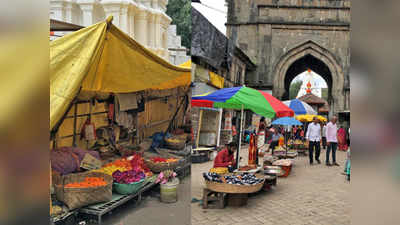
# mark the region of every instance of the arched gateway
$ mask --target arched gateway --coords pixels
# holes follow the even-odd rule
[[[305,43],[291,49],[284,55],[280,57],[274,68],[273,95],[282,99],[287,99],[289,90],[289,86],[292,80],[299,74],[309,68],[323,77],[328,84],[329,92],[329,102],[333,111],[342,111],[343,109],[345,98],[343,87],[344,87],[344,75],[342,69],[335,59],[332,53],[311,41]]]
[[[290,83],[296,76],[309,68],[323,77],[329,86],[329,102],[331,107],[330,112],[334,113],[349,112],[350,85],[349,81],[350,61],[350,0],[344,0],[293,1],[287,0],[249,0],[245,1],[233,0],[226,0],[228,4],[227,36],[239,46],[257,66],[256,71],[246,74],[246,85],[259,89],[272,92],[274,96],[283,99],[287,98]]]

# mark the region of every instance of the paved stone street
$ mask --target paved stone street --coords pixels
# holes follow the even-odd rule
[[[178,202],[169,204],[160,202],[159,197],[159,191],[156,190],[152,193],[148,193],[140,204],[141,205],[135,206],[134,201],[132,201],[124,205],[113,211],[113,213],[104,217],[104,225],[156,225],[160,224],[165,225],[173,225],[177,224],[188,225],[190,224],[190,177],[181,180],[178,190]]]
[[[345,176],[341,174],[345,160],[346,153],[337,151],[337,162],[342,166],[338,167],[328,167],[324,165],[325,155],[325,150],[322,150],[320,159],[322,164],[315,164],[311,167],[308,163],[308,156],[300,156],[296,158],[295,164],[289,177],[285,178],[278,178],[277,186],[272,190],[265,192],[263,191],[256,195],[249,198],[248,205],[240,208],[228,207],[224,209],[202,209],[198,203],[192,203],[191,211],[192,211],[192,225],[225,225],[234,224],[257,225],[261,224],[280,225],[345,225],[350,224],[350,205],[349,196],[350,184],[345,180]],[[192,164],[192,196],[198,199],[202,199],[202,190],[204,186],[204,182],[202,176],[202,172],[208,171],[212,166],[212,161],[201,164]],[[243,159],[240,164],[247,165],[247,148],[241,151]]]

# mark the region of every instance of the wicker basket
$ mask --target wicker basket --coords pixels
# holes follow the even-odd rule
[[[150,170],[155,173],[159,173],[165,170],[169,170],[167,169],[173,170],[178,166],[180,162],[179,161],[173,162],[165,162],[155,163],[150,160],[146,159],[145,158],[145,163]]]
[[[97,203],[106,202],[112,200],[112,190],[113,178],[109,175],[103,173],[93,172],[85,172],[87,173],[70,174],[62,177],[60,183],[56,184],[55,187],[56,196],[58,200],[65,203],[68,207],[71,210],[85,206]],[[103,178],[108,185],[104,186],[85,188],[64,188],[65,185],[74,182],[79,182],[83,181],[87,177],[98,177]]]
[[[185,148],[186,139],[186,135],[185,134],[185,139],[172,139],[175,140],[175,142],[171,141],[171,139],[165,139],[165,144],[167,148],[177,150],[181,150]]]
[[[215,192],[230,193],[234,194],[235,193],[252,193],[257,192],[261,190],[264,184],[265,180],[261,183],[253,185],[240,185],[223,183],[213,182],[205,180],[206,185],[207,189],[208,189]],[[257,178],[264,178],[264,176],[256,174]]]

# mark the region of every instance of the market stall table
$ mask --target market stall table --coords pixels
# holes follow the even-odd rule
[[[142,198],[142,194],[147,191],[153,187],[157,185],[158,184],[152,183],[148,183],[140,190],[136,193],[131,195],[122,195],[114,193],[113,192],[112,200],[108,202],[93,205],[82,208],[79,211],[80,213],[95,216],[97,217],[97,223],[100,224],[102,223],[102,216],[110,212],[119,206],[120,206],[132,199],[137,198],[136,200],[136,204],[140,203]]]

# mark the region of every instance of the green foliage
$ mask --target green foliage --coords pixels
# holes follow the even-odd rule
[[[191,44],[191,25],[192,27],[191,18],[191,1],[189,0],[169,0],[169,2],[167,6],[167,9],[166,14],[172,18],[172,22],[170,23],[177,25],[177,35],[181,35],[182,45],[184,46],[190,50]]]
[[[298,81],[291,83],[289,90],[289,99],[294,99],[296,98],[299,91],[301,87],[302,83],[302,81]]]
[[[322,90],[321,96],[323,99],[328,100],[328,88],[322,88],[321,92]]]

